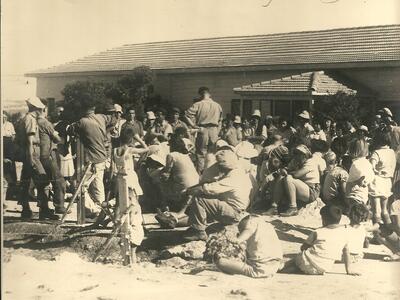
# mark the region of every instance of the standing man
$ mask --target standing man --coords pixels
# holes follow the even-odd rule
[[[55,131],[53,124],[46,119],[46,114],[44,110],[38,117],[37,121],[39,129],[40,147],[40,160],[43,167],[47,175],[47,184],[51,181],[54,193],[53,203],[55,208],[55,213],[60,214],[64,214],[66,210],[64,206],[64,201],[66,189],[66,183],[63,176],[61,174],[59,167],[57,163],[57,157],[58,153],[56,151],[55,145],[61,143],[62,141],[57,131]]]
[[[76,129],[78,133],[85,150],[85,164],[92,163],[89,173],[84,183],[86,209],[88,210],[90,217],[93,217],[100,212],[100,208],[98,205],[105,201],[105,190],[103,180],[106,163],[108,158],[107,149],[107,144],[108,140],[107,133],[107,128],[110,128],[114,126],[116,122],[115,115],[95,114],[95,106],[89,99],[88,103],[84,103],[85,114],[79,121],[76,126]]]
[[[21,194],[19,202],[22,206],[21,218],[26,219],[32,218],[32,212],[29,203],[29,190],[30,180],[32,179],[37,190],[37,196],[39,207],[39,220],[48,219],[57,220],[58,216],[54,215],[54,211],[49,209],[48,204],[48,199],[45,193],[45,188],[47,184],[47,176],[40,159],[40,141],[39,128],[37,120],[39,116],[43,113],[45,106],[38,97],[32,97],[27,100],[28,112],[23,118],[19,124],[17,137],[20,147],[24,150],[23,159],[23,166],[21,176],[21,186],[22,184]]]
[[[131,128],[133,132],[133,141],[140,144],[144,149],[146,146],[145,142],[143,141],[144,131],[142,122],[136,120],[136,114],[135,109],[131,108],[127,110],[126,115],[127,121],[122,125],[121,130],[121,135],[123,135],[123,132],[129,128]]]
[[[205,164],[205,157],[208,152],[215,152],[215,144],[218,139],[220,124],[222,120],[222,109],[220,105],[211,98],[210,90],[206,87],[200,87],[198,91],[201,98],[201,100],[193,104],[185,113],[186,120],[189,125],[194,128],[199,129],[196,140],[197,170],[200,174],[203,172]]]

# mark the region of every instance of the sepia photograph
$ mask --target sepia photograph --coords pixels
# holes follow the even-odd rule
[[[1,298],[7,300],[67,300],[71,299],[106,300],[186,300],[349,299],[353,300],[400,299],[400,0],[6,0],[1,0],[1,176]]]

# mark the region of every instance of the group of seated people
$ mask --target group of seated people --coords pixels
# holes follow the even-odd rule
[[[363,225],[368,219],[371,210],[373,226],[367,230],[377,232],[374,237],[393,251],[395,260],[400,250],[400,205],[399,156],[400,132],[389,109],[382,109],[375,118],[370,130],[365,126],[354,128],[349,121],[336,125],[335,121],[327,118],[323,126],[313,121],[306,110],[298,114],[295,127],[289,126],[287,120],[268,116],[264,123],[260,110],[255,110],[249,121],[239,116],[227,116],[219,131],[219,137],[206,156],[203,170],[197,169],[196,144],[197,129],[181,120],[181,110],[172,109],[171,120],[167,121],[168,112],[161,108],[147,112],[144,123],[136,121],[134,109],[127,109],[126,120],[122,118],[122,107],[115,103],[107,112],[117,119],[107,134],[111,179],[121,175],[126,181],[136,208],[132,211],[131,229],[132,243],[138,246],[143,238],[141,210],[156,212],[156,219],[163,228],[190,227],[182,234],[185,241],[207,240],[206,228],[210,222],[218,222],[225,225],[238,224],[240,235],[232,242],[240,243],[247,241],[248,259],[246,263],[238,263],[222,257],[216,257],[215,262],[220,269],[229,273],[237,273],[255,277],[269,277],[282,267],[282,251],[273,227],[253,214],[279,215],[283,217],[297,216],[299,209],[321,198],[325,205],[321,210],[323,228],[317,230],[308,239],[293,264],[305,274],[322,274],[330,270],[334,261],[344,252],[347,274],[357,274],[350,269],[353,254],[360,255],[360,239],[364,244],[367,228]],[[109,199],[118,195],[118,185],[111,184]],[[339,225],[343,213],[350,218],[350,225]]]

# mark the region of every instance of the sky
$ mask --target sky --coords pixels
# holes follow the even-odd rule
[[[6,101],[25,99],[35,93],[35,80],[31,78],[24,78],[23,73],[60,64],[98,52],[125,44],[147,42],[213,37],[262,34],[388,24],[400,24],[400,0],[236,0],[2,0],[1,16],[1,98]]]

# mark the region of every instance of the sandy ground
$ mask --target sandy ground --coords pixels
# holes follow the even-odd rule
[[[365,258],[357,268],[363,274],[359,278],[345,275],[344,264],[336,263],[333,272],[322,276],[312,276],[292,274],[277,274],[271,279],[253,279],[238,275],[232,276],[209,270],[191,276],[189,267],[194,263],[178,258],[162,261],[155,259],[161,249],[179,244],[180,231],[165,232],[158,230],[151,215],[146,215],[147,238],[139,252],[140,263],[131,268],[116,264],[92,263],[87,260],[93,253],[93,239],[105,240],[106,235],[102,232],[80,234],[68,240],[64,240],[62,235],[58,241],[43,245],[38,242],[39,237],[50,230],[54,225],[40,222],[23,223],[18,221],[16,212],[17,208],[13,202],[8,202],[9,207],[5,217],[4,231],[5,259],[3,274],[3,299],[147,299],[151,300],[164,299],[342,299],[400,299],[400,262],[382,262],[383,256],[389,252],[381,246],[371,245],[365,252]],[[282,243],[286,260],[293,256],[312,229],[320,226],[317,208],[306,211],[299,216],[288,218],[273,218],[265,217],[266,221],[272,222]],[[108,258],[118,251],[114,244]]]

